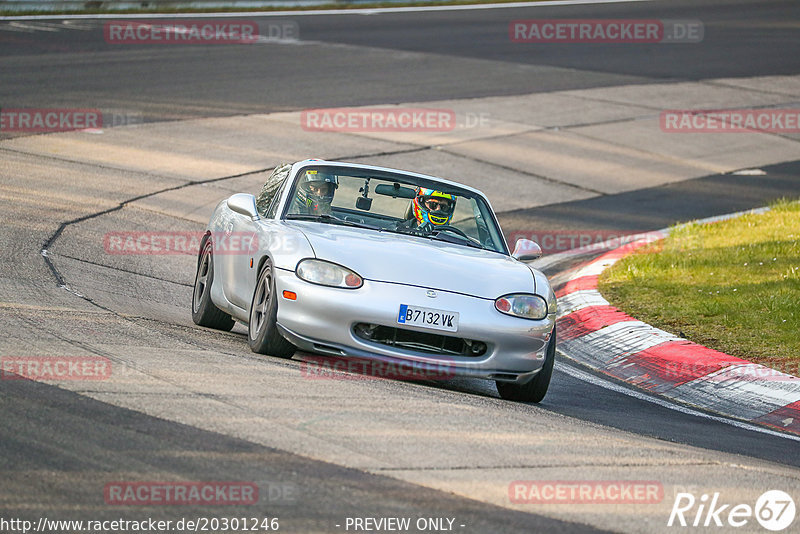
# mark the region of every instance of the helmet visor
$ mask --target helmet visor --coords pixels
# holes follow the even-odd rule
[[[313,195],[320,197],[325,197],[332,196],[334,189],[334,184],[329,182],[316,181],[314,182],[307,182],[304,186],[307,191]]]
[[[449,213],[452,208],[452,200],[445,198],[434,198],[428,197],[423,200],[424,206],[429,210],[434,212]]]

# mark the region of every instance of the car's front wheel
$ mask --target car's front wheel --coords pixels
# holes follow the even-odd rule
[[[524,384],[518,384],[507,382],[496,381],[496,387],[501,398],[508,400],[522,402],[530,402],[539,403],[544,399],[550,384],[555,358],[556,338],[556,332],[554,327],[547,349],[545,361],[543,366],[539,373],[531,380]]]
[[[235,320],[229,315],[216,307],[210,296],[214,276],[213,259],[213,243],[207,235],[201,243],[201,252],[194,285],[192,304],[192,317],[195,324],[202,326],[226,331],[230,331],[235,324]]]
[[[248,331],[248,339],[251,350],[257,353],[271,355],[283,358],[289,358],[296,352],[296,347],[283,337],[277,329],[277,296],[275,288],[274,273],[271,262],[267,258],[259,274],[251,303]]]

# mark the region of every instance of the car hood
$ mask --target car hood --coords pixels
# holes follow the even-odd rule
[[[377,281],[411,285],[493,299],[512,292],[533,292],[535,288],[534,276],[527,265],[502,254],[415,236],[301,221],[291,221],[304,233],[315,252],[317,258],[334,262],[352,269],[365,279]]]

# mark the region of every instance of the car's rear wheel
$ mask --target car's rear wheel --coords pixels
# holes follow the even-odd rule
[[[251,350],[257,353],[266,354],[283,358],[289,358],[296,352],[296,347],[283,337],[277,329],[277,296],[275,288],[274,273],[271,262],[267,259],[259,273],[251,304],[248,331],[248,339]]]
[[[226,331],[230,331],[235,324],[235,320],[229,315],[216,307],[210,296],[214,276],[213,261],[213,243],[207,235],[201,243],[201,252],[194,285],[192,304],[192,317],[195,324],[202,326]]]
[[[531,402],[538,403],[542,401],[546,394],[550,383],[555,359],[556,337],[556,332],[554,327],[552,334],[546,353],[545,363],[539,373],[531,380],[524,384],[518,384],[507,382],[496,381],[496,387],[501,398],[508,400],[522,402]]]

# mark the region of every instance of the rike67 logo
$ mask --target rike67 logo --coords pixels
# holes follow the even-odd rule
[[[720,493],[716,491],[713,495],[703,494],[698,498],[692,493],[677,493],[668,521],[667,526],[719,527],[738,528],[745,526],[754,518],[763,528],[772,531],[782,531],[793,523],[796,513],[795,503],[791,496],[782,490],[769,490],[758,497],[754,506],[743,503],[737,504],[725,503],[720,497]]]

